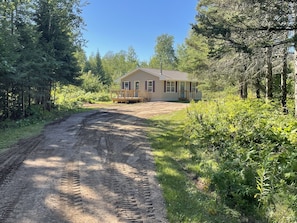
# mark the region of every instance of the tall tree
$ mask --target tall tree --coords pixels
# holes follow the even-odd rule
[[[0,7],[0,81],[0,120],[9,118],[14,119],[20,118],[30,114],[30,108],[31,104],[41,104],[45,109],[50,109],[51,101],[51,89],[57,82],[64,83],[75,83],[79,72],[76,59],[73,54],[76,50],[76,46],[81,42],[80,28],[84,24],[80,15],[80,0],[6,0],[1,2]]]
[[[98,50],[94,57],[92,54],[86,62],[86,65],[84,69],[84,72],[89,72],[90,70],[92,74],[94,74],[103,85],[110,85],[112,81],[112,77],[107,73],[104,70],[101,58],[99,51]]]
[[[226,0],[222,1],[218,0],[201,0],[197,6],[198,13],[197,17],[198,23],[192,27],[196,32],[215,40],[215,42],[219,40],[224,42],[224,44],[233,48],[238,52],[249,54],[253,58],[261,49],[265,49],[266,67],[266,98],[270,100],[273,96],[273,81],[274,63],[275,59],[273,56],[279,46],[284,45],[288,46],[287,43],[294,43],[294,38],[286,33],[296,29],[296,24],[294,20],[296,17],[293,9],[297,2],[288,0],[280,1],[274,0],[270,1],[266,0],[235,0],[237,1]]]
[[[75,41],[78,36],[77,31],[81,25],[81,18],[78,10],[80,2],[79,0],[68,0],[70,1],[62,0],[38,0],[36,4],[35,21],[37,26],[37,30],[42,34],[39,39],[39,43],[43,52],[41,56],[45,61],[45,68],[42,73],[44,77],[43,81],[40,84],[40,89],[41,95],[37,100],[49,110],[51,103],[51,91],[54,83],[59,82],[65,84],[72,83],[76,83],[79,75],[79,69],[76,58],[74,56],[76,49]]]
[[[0,8],[0,30],[1,28],[0,37],[0,103],[0,120],[2,119],[18,117],[17,113],[20,108],[19,103],[20,92],[19,91],[19,78],[17,70],[17,62],[19,57],[18,53],[21,45],[18,38],[19,33],[16,27],[16,23],[20,18],[27,19],[25,12],[20,10],[21,7],[30,5],[30,1],[26,2],[19,1],[5,1],[1,3]]]
[[[117,53],[111,52],[113,51],[108,52],[103,56],[102,61],[103,66],[106,73],[111,76],[113,80],[116,80],[127,72],[128,72],[126,64],[126,52],[122,50],[123,51],[121,51]]]
[[[151,64],[155,67],[157,62],[159,63],[159,67],[161,67],[165,69],[176,69],[177,65],[177,59],[175,54],[174,45],[174,37],[170,35],[166,34],[157,37],[156,41],[155,50],[155,54],[150,63]]]
[[[127,64],[128,69],[131,70],[136,69],[139,65],[139,61],[136,53],[134,48],[131,45],[128,49],[126,58]]]
[[[102,59],[102,62],[105,72],[112,77],[113,80],[117,80],[120,77],[128,72],[133,70],[137,68],[137,67],[141,65],[138,58],[134,48],[130,46],[128,49],[128,51],[122,50],[119,52],[115,53],[110,51],[105,54]],[[141,64],[144,66],[147,64],[143,63]]]
[[[208,61],[208,51],[209,53],[207,39],[201,35],[197,35],[194,33],[192,31],[187,39],[186,37],[185,44],[179,45],[177,49],[178,69],[182,71],[188,72],[197,76],[202,75],[200,74],[208,68],[209,59]]]

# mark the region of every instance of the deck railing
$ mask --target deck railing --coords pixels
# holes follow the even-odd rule
[[[139,102],[150,101],[151,99],[151,93],[147,91],[135,90],[129,90],[121,89],[119,90],[111,90],[111,97],[114,103],[115,102],[122,102],[126,103],[133,102]],[[198,91],[191,91],[185,90],[183,91],[179,91],[177,92],[178,96],[177,100],[183,100],[187,101],[196,100],[201,100],[202,96],[202,93]]]
[[[114,103],[115,102],[126,102],[124,103],[133,102],[141,102],[148,101],[150,100],[150,96],[149,92],[137,90],[128,90],[123,89],[119,90],[112,90],[111,93],[111,97]]]

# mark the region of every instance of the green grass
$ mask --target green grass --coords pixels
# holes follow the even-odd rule
[[[56,110],[49,113],[45,113],[41,116],[32,117],[16,121],[12,121],[8,120],[0,122],[0,153],[12,145],[16,143],[21,139],[29,138],[37,135],[41,133],[43,129],[46,124],[51,122],[62,118],[71,114],[86,111],[90,109],[84,108],[77,108],[70,110],[59,110],[61,111]]]
[[[21,139],[23,139],[38,135],[39,134],[40,134],[45,124],[45,122],[40,122],[38,123],[32,124],[28,126],[16,127],[11,127],[4,130],[5,129],[0,129],[0,152],[6,149],[10,146],[16,143]]]
[[[157,166],[158,178],[162,187],[167,206],[168,218],[170,222],[269,222],[296,222],[297,211],[296,204],[297,199],[296,190],[297,180],[296,173],[297,163],[296,159],[297,133],[297,121],[291,115],[283,115],[279,105],[273,102],[265,102],[261,100],[240,100],[233,98],[228,98],[218,101],[209,101],[194,103],[186,110],[156,117],[150,120],[149,136],[151,141]]]
[[[242,221],[241,214],[223,205],[220,201],[219,203],[216,194],[203,189],[196,186],[195,182],[195,168],[199,168],[194,160],[191,159],[191,156],[188,150],[184,148],[183,131],[184,121],[186,117],[186,111],[180,111],[167,115],[157,116],[150,120],[149,136],[154,150],[154,155],[157,167],[158,179],[161,185],[166,203],[167,209],[168,220],[173,223],[182,222],[195,222],[199,223],[216,222],[227,222],[229,223]]]

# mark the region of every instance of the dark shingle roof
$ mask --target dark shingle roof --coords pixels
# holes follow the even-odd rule
[[[188,75],[188,73],[177,71],[166,70],[162,70],[162,74],[161,75],[161,70],[159,69],[143,68],[139,68],[142,70],[146,72],[159,77],[161,81],[162,80],[168,80],[183,81],[187,81],[189,80]]]
[[[160,69],[146,68],[138,68],[138,69],[131,71],[133,72],[128,73],[122,77],[121,78],[127,77],[128,76],[139,70],[143,71],[152,75],[159,77],[160,80],[164,80],[181,81],[191,81],[190,77],[189,77],[188,73],[179,71],[166,70],[162,70],[162,75]]]

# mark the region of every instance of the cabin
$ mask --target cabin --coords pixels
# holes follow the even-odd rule
[[[177,71],[164,70],[147,68],[138,68],[119,78],[121,89],[116,91],[112,91],[112,98],[113,102],[123,102],[127,103],[132,102],[155,101],[180,101],[201,100],[203,94],[198,89],[198,81],[193,80],[189,77],[188,73]]]

